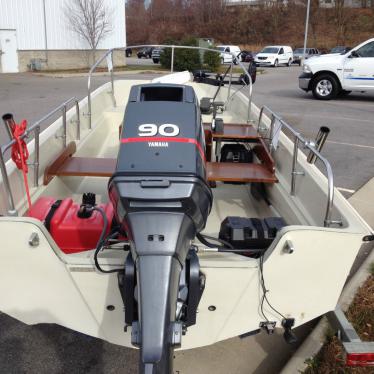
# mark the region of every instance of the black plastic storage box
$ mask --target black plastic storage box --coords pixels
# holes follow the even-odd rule
[[[235,249],[265,249],[269,247],[273,241],[278,231],[286,225],[284,219],[280,217],[271,217],[263,219],[254,218],[232,217],[227,217],[221,224],[219,238],[231,243]]]

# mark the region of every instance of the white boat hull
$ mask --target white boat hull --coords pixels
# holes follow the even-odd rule
[[[306,175],[298,177],[295,196],[289,196],[293,143],[282,133],[274,156],[277,168],[276,173],[279,182],[267,190],[275,209],[291,224],[280,231],[264,258],[264,275],[269,302],[284,316],[295,319],[295,326],[299,326],[335,308],[337,301],[355,258],[362,245],[363,237],[370,233],[370,229],[339,192],[335,191],[333,215],[342,219],[342,227],[323,227],[327,198],[327,180],[316,167],[307,163],[304,155],[299,151],[298,167]],[[131,347],[131,328],[124,332],[124,312],[116,274],[100,274],[95,269],[91,251],[66,256],[58,247],[41,222],[29,217],[0,217],[0,310],[27,324],[53,323],[121,345]],[[201,252],[199,256],[201,271],[206,275],[206,286],[199,304],[196,325],[190,327],[182,340],[182,350],[207,345],[256,330],[265,319],[261,312],[262,291],[260,281],[259,260],[234,254]],[[89,131],[87,119],[81,115],[82,135],[76,155],[88,157],[116,157],[118,150],[118,127],[122,121],[124,108],[131,86],[140,81],[115,81],[115,88],[117,107],[113,107],[113,103],[108,94],[109,85],[102,86],[92,94],[92,117],[93,129]],[[208,220],[205,233],[217,236],[220,223],[227,215],[265,216],[272,212],[266,204],[246,203],[248,192],[245,186],[220,186],[214,190],[213,210]],[[44,195],[79,198],[86,191],[95,192],[100,200],[106,201],[107,178],[95,178],[55,177],[49,185],[32,188],[32,200]],[[60,119],[42,133],[40,140],[42,159],[40,169],[42,175],[46,166],[62,148],[61,140],[54,137],[61,132],[62,123]],[[7,168],[17,209],[22,215],[26,209],[22,177],[9,160]],[[243,94],[237,94],[229,104],[224,116],[225,121],[245,122],[247,111],[245,105],[247,100]],[[107,252],[107,265],[113,267],[123,266],[124,256],[116,252]],[[212,96],[216,87],[191,83],[199,97]],[[282,317],[264,305],[264,314],[280,327]],[[7,201],[3,189],[0,204],[1,213],[7,214]],[[28,244],[32,234],[38,234],[39,244],[34,247]],[[68,139],[75,140],[76,130],[72,124],[68,130]],[[291,255],[284,250],[288,240],[295,249]],[[219,99],[225,100],[228,88],[222,87]],[[87,99],[80,103],[82,114],[87,112]],[[252,105],[252,118],[258,118],[259,109]],[[68,121],[75,121],[73,110],[67,113]],[[35,143],[31,142],[29,148],[32,157]],[[269,119],[264,116],[264,124],[269,126]]]

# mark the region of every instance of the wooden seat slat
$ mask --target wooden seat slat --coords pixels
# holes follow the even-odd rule
[[[262,138],[258,140],[258,144],[256,145],[252,148],[254,153],[257,157],[262,163],[262,165],[272,173],[275,171],[275,163],[269,151],[267,146]]]
[[[263,165],[254,163],[232,163],[226,162],[222,163],[214,162],[207,162],[207,181],[245,182],[254,182],[273,183],[277,182],[277,178]],[[103,158],[70,157],[57,169],[53,171],[53,175],[62,176],[111,177],[115,171],[116,159]]]
[[[207,162],[207,181],[244,182],[246,183],[251,182],[274,183],[278,180],[266,167],[260,164],[250,163],[231,163],[227,162],[223,163],[213,162]],[[53,175],[62,176],[111,177],[115,171],[116,159],[103,158],[70,157],[57,169],[53,173]]]
[[[108,177],[112,176],[115,170],[116,164],[117,159],[107,158],[97,158],[75,157],[70,157],[55,171],[55,175],[62,176],[85,176],[104,177]]]
[[[270,172],[267,168],[260,164],[252,163],[239,163],[221,162],[223,163],[215,162],[207,162],[207,177],[208,181],[238,182],[243,182],[247,183],[251,182],[274,183],[278,181],[274,174]]]
[[[224,123],[224,129],[222,133],[212,132],[213,139],[220,140],[254,140],[259,139],[259,135],[257,131],[254,126],[246,124]],[[204,123],[204,130],[211,131],[211,123]]]

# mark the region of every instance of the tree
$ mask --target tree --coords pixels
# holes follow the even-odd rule
[[[141,44],[149,41],[149,19],[145,5],[144,0],[128,0],[126,4],[126,26],[127,36],[126,40],[128,45]]]
[[[336,29],[336,40],[337,44],[344,44],[346,41],[346,35],[348,27],[349,17],[349,13],[346,8],[345,0],[335,0],[334,5],[334,17]]]
[[[113,11],[104,4],[104,0],[70,0],[65,3],[64,13],[70,27],[77,35],[88,43],[92,51],[93,62],[94,61],[98,44],[109,34],[112,32],[112,27],[111,20]]]

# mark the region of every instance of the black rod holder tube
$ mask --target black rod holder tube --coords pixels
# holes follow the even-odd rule
[[[13,138],[12,128],[14,127],[15,123],[14,119],[13,114],[9,113],[7,113],[2,116],[2,118],[4,123],[10,140],[14,139]]]
[[[315,143],[315,148],[319,153],[323,147],[326,140],[329,134],[330,130],[329,128],[325,126],[321,126],[316,138]],[[310,151],[308,156],[307,159],[308,163],[313,164],[315,163],[317,157],[316,156],[314,152]]]

